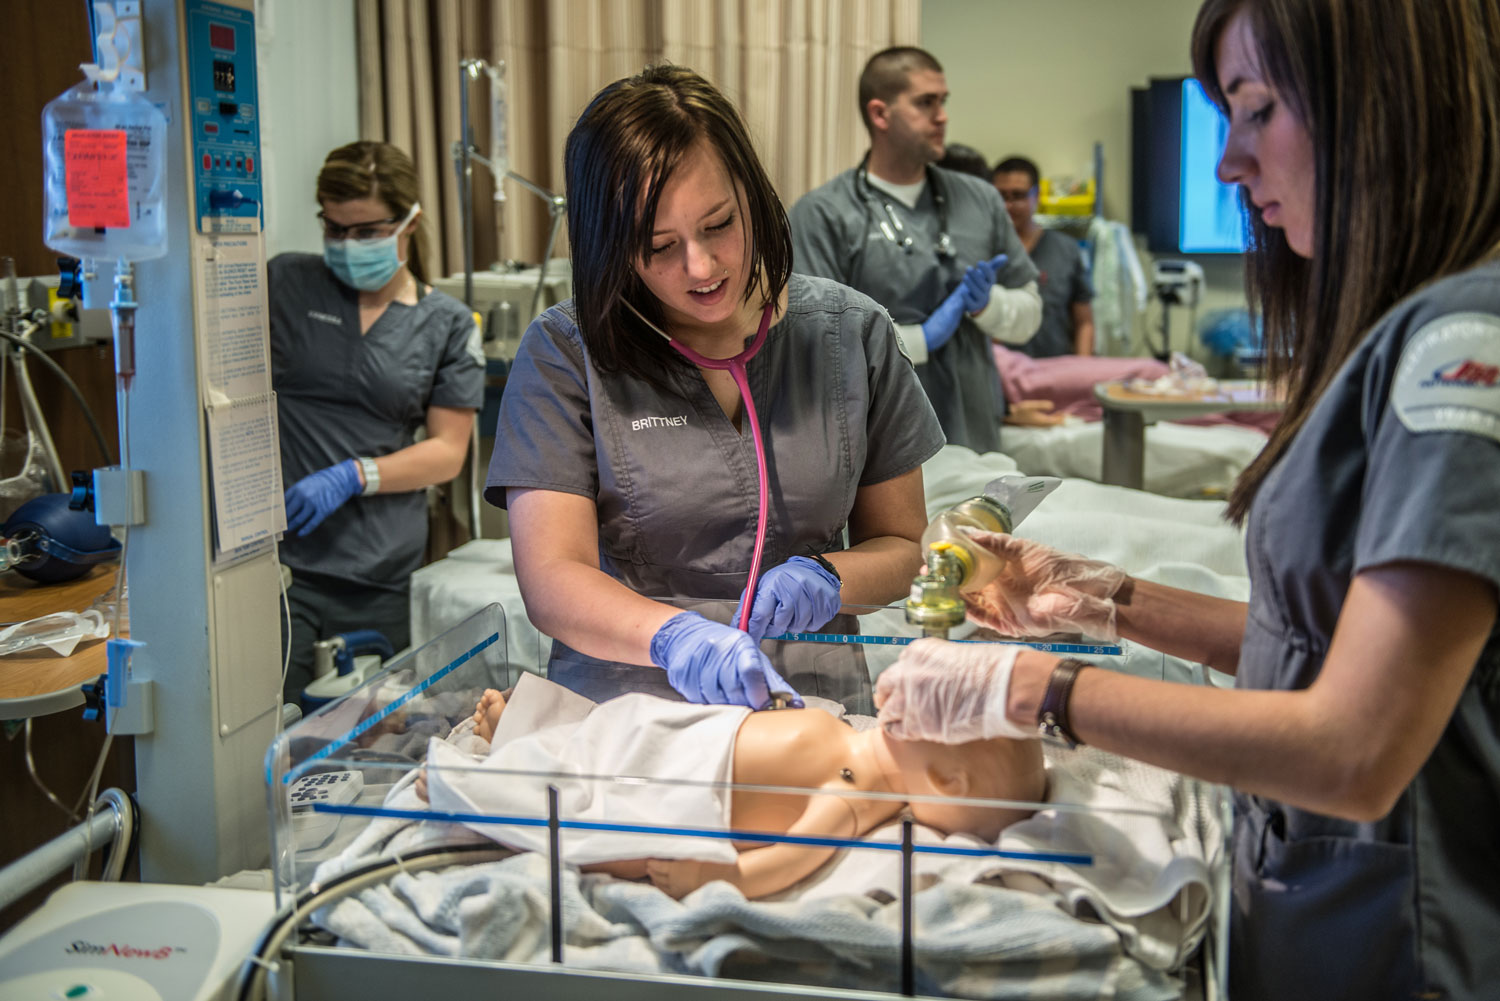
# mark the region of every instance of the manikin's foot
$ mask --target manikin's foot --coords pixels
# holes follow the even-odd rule
[[[497,690],[487,689],[480,698],[474,714],[475,726],[475,733],[486,741],[492,740],[506,704],[504,696]]]

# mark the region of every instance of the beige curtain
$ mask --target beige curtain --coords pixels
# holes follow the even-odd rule
[[[508,146],[512,170],[551,191],[563,194],[563,140],[579,112],[601,87],[652,62],[668,61],[689,66],[711,80],[736,102],[748,124],[764,163],[789,207],[803,193],[856,162],[867,145],[854,94],[859,71],[870,55],[890,45],[919,43],[919,0],[358,0],[362,96],[361,136],[393,142],[411,152],[420,171],[435,274],[462,270],[462,214],[451,148],[460,135],[460,58],[504,62],[508,94]],[[542,254],[550,217],[544,201],[512,181],[497,212],[489,172],[476,166],[473,205],[476,269],[502,259],[536,262]],[[470,85],[470,121],[479,150],[489,146],[488,87],[478,81]],[[556,254],[565,253],[565,226]]]

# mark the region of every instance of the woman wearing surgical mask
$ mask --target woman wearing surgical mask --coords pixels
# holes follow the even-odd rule
[[[483,402],[483,359],[473,315],[462,303],[424,284],[417,177],[408,155],[388,143],[356,142],[330,152],[318,176],[317,193],[324,236],[323,254],[279,254],[269,265],[270,328],[287,520],[280,558],[292,570],[290,663],[283,693],[293,702],[312,678],[313,641],[356,629],[378,628],[398,650],[409,642],[408,580],[423,558],[427,535],[425,488],[457,476],[467,452],[475,411]]]

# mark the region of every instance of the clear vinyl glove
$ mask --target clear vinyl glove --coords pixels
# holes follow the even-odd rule
[[[662,625],[650,641],[651,661],[665,669],[670,684],[690,702],[702,704],[731,704],[760,709],[768,705],[774,693],[791,695],[789,705],[802,708],[803,700],[772,666],[753,638],[736,628],[709,620],[695,612],[681,612]]]
[[[988,260],[979,261],[967,270],[960,286],[964,293],[966,313],[978,314],[988,305],[991,292],[995,284],[999,269],[1008,261],[1008,254],[1001,253]]]
[[[363,490],[359,474],[357,461],[351,458],[305,476],[285,491],[284,498],[288,532],[300,537],[309,534],[334,511]]]
[[[962,281],[920,326],[929,352],[939,348],[949,340],[958,329],[965,311],[965,290]]]
[[[961,529],[982,547],[1001,558],[1002,567],[997,577],[976,592],[962,594],[971,620],[1009,636],[1038,636],[1061,632],[1075,632],[1111,641],[1119,638],[1116,623],[1116,607],[1113,597],[1129,577],[1122,569],[1106,563],[1064,553],[1034,541],[965,527]]]
[[[960,643],[924,637],[907,646],[894,665],[878,675],[874,699],[880,723],[891,736],[905,740],[921,740],[952,744],[1002,737],[1026,739],[1039,737],[1039,731],[1011,723],[1005,713],[1011,674],[1021,647],[1011,644]]]
[[[821,628],[837,614],[841,605],[839,580],[816,561],[802,556],[794,556],[763,574],[757,584],[754,602],[745,631],[756,640],[791,632],[807,632]],[[739,622],[744,600],[743,595],[731,621]]]

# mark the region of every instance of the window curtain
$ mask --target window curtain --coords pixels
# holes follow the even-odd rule
[[[888,45],[918,44],[921,0],[357,0],[362,136],[400,145],[413,156],[420,175],[434,274],[458,273],[463,268],[463,220],[452,146],[460,137],[460,59],[472,58],[505,65],[509,168],[543,188],[563,195],[562,149],[567,132],[589,99],[606,84],[660,61],[688,66],[718,85],[740,107],[764,164],[788,207],[805,192],[856,162],[868,146],[855,99],[857,78],[867,58]],[[474,258],[476,270],[505,259],[535,264],[542,255],[551,218],[545,201],[512,180],[504,182],[504,202],[494,201],[494,181],[486,169],[476,164],[473,171]],[[484,77],[468,84],[474,145],[483,154],[490,148],[489,90]],[[566,254],[566,226],[554,254]]]

